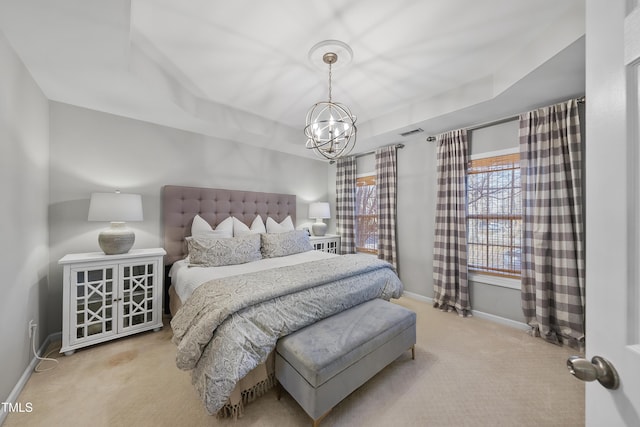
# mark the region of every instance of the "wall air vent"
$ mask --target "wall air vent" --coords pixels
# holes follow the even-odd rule
[[[417,128],[415,129],[401,133],[399,134],[404,137],[405,137],[418,133],[423,132],[424,130],[420,128]]]

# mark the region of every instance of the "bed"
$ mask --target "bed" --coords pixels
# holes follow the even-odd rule
[[[208,412],[222,416],[240,416],[246,403],[266,392],[273,384],[273,352],[278,338],[366,301],[377,298],[399,298],[402,292],[402,284],[390,264],[366,255],[335,255],[313,250],[304,231],[293,229],[292,219],[296,218],[296,195],[176,186],[164,186],[162,192],[162,215],[168,290],[168,302],[172,315],[173,342],[177,345],[176,363],[179,368],[191,371],[192,381]],[[230,222],[244,233],[228,237],[227,229]],[[197,227],[210,227],[203,233],[220,233],[201,236]]]

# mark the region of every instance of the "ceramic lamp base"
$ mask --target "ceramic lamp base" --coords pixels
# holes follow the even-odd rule
[[[316,222],[312,224],[312,231],[314,236],[323,236],[326,234],[327,226],[324,222]]]
[[[102,231],[99,235],[98,243],[103,252],[108,255],[123,254],[128,252],[134,244],[135,238],[134,232],[126,227],[125,223],[111,223],[111,228]]]

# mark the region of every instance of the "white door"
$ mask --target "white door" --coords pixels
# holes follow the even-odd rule
[[[637,6],[638,0],[587,0],[586,17],[586,285],[586,359],[591,360],[595,355],[609,360],[619,374],[620,384],[617,390],[606,389],[596,381],[586,383],[586,426],[640,426],[640,193],[640,164],[638,130],[639,119],[638,96],[640,62],[640,11]]]

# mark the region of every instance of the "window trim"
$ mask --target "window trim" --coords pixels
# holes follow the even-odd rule
[[[487,152],[477,153],[469,155],[469,160],[475,160],[490,157],[495,157],[505,155],[515,154],[519,153],[519,149],[518,147],[512,148]]]
[[[468,279],[471,281],[491,285],[520,290],[521,288],[521,279],[511,276],[492,275],[487,272],[483,272],[479,270],[468,270]],[[516,154],[520,152],[519,147],[476,153],[468,155],[468,161],[492,157]]]
[[[521,290],[521,280],[510,277],[503,277],[485,274],[473,271],[468,271],[468,280],[476,283],[480,283],[489,285],[502,287],[512,289]]]

